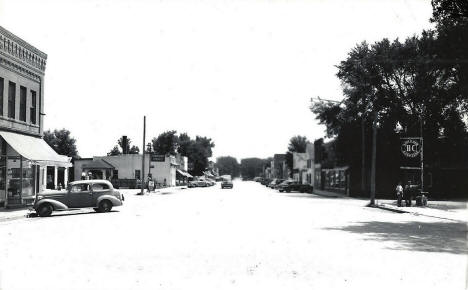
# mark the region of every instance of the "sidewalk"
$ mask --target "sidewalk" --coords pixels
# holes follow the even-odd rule
[[[0,208],[0,222],[2,222],[19,219],[24,218],[26,218],[29,213],[32,212],[29,210],[30,206],[22,208],[8,209]]]
[[[413,201],[412,207],[398,207],[396,200],[376,199],[376,207],[384,210],[388,210],[401,213],[407,213],[415,215],[420,215],[454,221],[468,223],[468,201],[446,201],[428,200],[428,203],[426,207],[420,207],[415,205],[415,201]],[[314,194],[325,197],[332,198],[363,199],[350,197],[344,194],[322,190],[314,189],[313,195]]]
[[[345,194],[334,192],[322,190],[316,189],[314,187],[313,193],[311,194],[313,194],[325,197],[334,198],[350,198]]]
[[[395,211],[396,212],[401,212],[408,213],[416,215],[420,215],[461,222],[468,222],[468,202],[460,201],[438,201],[428,200],[428,203],[426,207],[415,206],[414,201],[411,207],[398,207],[396,200],[378,200],[376,203],[377,207],[382,209]]]

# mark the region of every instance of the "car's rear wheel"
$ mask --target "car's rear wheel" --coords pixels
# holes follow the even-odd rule
[[[53,206],[47,203],[45,204],[40,205],[36,212],[37,212],[38,215],[42,217],[47,217],[51,215],[53,211]]]
[[[99,202],[98,212],[100,212],[102,213],[111,211],[112,207],[112,203],[110,201],[106,200]]]

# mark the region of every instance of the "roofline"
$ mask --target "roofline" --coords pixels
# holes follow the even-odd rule
[[[19,37],[14,34],[6,29],[4,27],[0,26],[0,32],[13,40],[17,42],[26,48],[29,49],[40,56],[41,57],[45,59],[47,59],[47,54],[40,50],[35,47],[26,41]]]

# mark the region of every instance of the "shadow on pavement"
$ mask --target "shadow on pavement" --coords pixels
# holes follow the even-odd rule
[[[467,234],[468,228],[466,223],[453,223],[435,222],[431,223],[415,222],[400,223],[392,222],[383,222],[375,221],[373,222],[364,222],[349,226],[333,228],[325,228],[331,230],[338,230],[365,235],[365,240],[386,241],[396,242],[398,244],[389,248],[395,250],[408,250],[432,252],[443,252],[457,254],[468,254],[467,239]]]
[[[110,212],[102,213],[97,212],[93,211],[85,212],[73,212],[75,211],[59,212],[60,211],[54,212],[51,216],[43,218],[54,218],[70,216],[85,215],[97,214],[95,215],[114,213],[118,212],[120,211],[111,210]],[[28,217],[32,218],[42,218],[35,214],[33,214]]]

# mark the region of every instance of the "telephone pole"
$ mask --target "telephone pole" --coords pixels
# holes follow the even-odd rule
[[[141,173],[142,171],[141,180],[141,192],[137,195],[144,195],[145,179],[145,153],[146,143],[145,139],[146,131],[146,116],[144,116],[143,123],[143,135],[142,158],[142,166]]]

